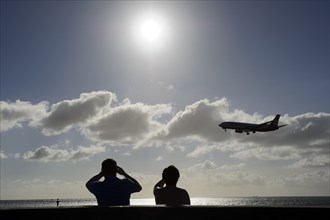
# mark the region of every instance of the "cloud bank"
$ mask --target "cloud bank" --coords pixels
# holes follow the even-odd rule
[[[242,121],[258,123],[271,120],[276,114],[264,117],[259,114],[250,115],[241,110],[230,110],[229,101],[225,98],[219,99],[212,102],[207,99],[200,100],[187,106],[184,110],[174,112],[173,104],[162,104],[150,105],[143,103],[131,103],[129,99],[118,102],[116,94],[108,91],[97,91],[88,93],[82,93],[78,99],[65,100],[51,105],[46,101],[35,104],[25,101],[7,102],[1,100],[1,132],[6,132],[26,125],[40,130],[43,134],[48,136],[62,134],[74,129],[86,138],[100,146],[129,146],[137,148],[147,146],[156,146],[163,145],[180,140],[198,143],[188,149],[187,156],[197,158],[214,151],[231,152],[231,157],[243,160],[254,158],[261,160],[296,160],[292,167],[329,167],[329,140],[330,130],[329,125],[330,113],[307,113],[295,116],[283,115],[280,119],[280,123],[289,125],[273,132],[259,133],[249,135],[226,132],[217,125],[223,121]],[[41,146],[34,151],[25,153],[22,157],[29,160],[60,161],[69,158],[77,160],[84,155],[82,148],[77,148],[76,152],[64,150],[60,151],[51,147]],[[2,152],[3,158],[6,153]]]

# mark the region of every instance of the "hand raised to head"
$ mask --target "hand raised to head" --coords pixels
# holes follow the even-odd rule
[[[126,173],[125,172],[121,167],[117,166],[117,173],[121,175],[125,175]]]

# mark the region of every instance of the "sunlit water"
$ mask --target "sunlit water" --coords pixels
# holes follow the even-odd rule
[[[253,207],[264,206],[284,207],[305,206],[325,206],[330,207],[330,197],[228,197],[224,198],[191,198],[191,205],[201,206],[249,206]],[[46,200],[0,200],[0,209],[17,208],[28,208],[51,207],[57,207],[56,199],[48,199]],[[97,204],[95,199],[59,199],[59,207],[96,206]],[[146,199],[131,199],[131,205],[141,206],[146,205],[146,206],[155,205],[155,201],[154,198],[148,198]]]

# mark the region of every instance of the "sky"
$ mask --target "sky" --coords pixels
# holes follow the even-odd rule
[[[104,159],[113,158],[126,172],[139,181],[143,188],[141,192],[132,194],[132,198],[153,198],[152,188],[160,180],[163,169],[170,165],[176,166],[180,172],[178,187],[185,188],[192,197],[289,196],[329,196],[330,144],[329,1],[220,1],[1,1],[1,101],[0,106],[1,126],[0,199],[95,198],[85,187],[86,181],[99,172]],[[279,124],[289,124],[275,131],[241,134],[231,130],[225,131],[217,125],[225,121],[260,123],[272,120],[276,114],[281,114]]]

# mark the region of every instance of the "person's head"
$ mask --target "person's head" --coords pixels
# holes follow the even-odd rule
[[[109,176],[116,175],[117,169],[117,162],[114,160],[110,158],[107,159],[106,159],[102,162],[102,166],[101,170],[104,176]]]
[[[176,185],[180,176],[179,171],[175,166],[171,165],[170,166],[164,169],[162,174],[162,178],[166,184],[167,185]]]

